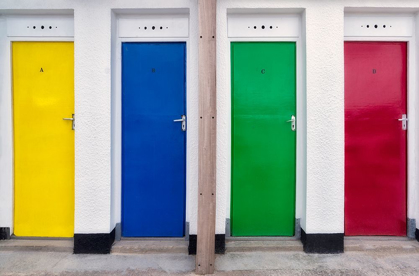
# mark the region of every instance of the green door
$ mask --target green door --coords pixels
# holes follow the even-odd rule
[[[232,236],[293,236],[295,224],[295,198],[296,132],[292,130],[291,117],[296,114],[296,45],[292,42],[236,42],[231,44],[232,82],[232,178],[231,223]]]

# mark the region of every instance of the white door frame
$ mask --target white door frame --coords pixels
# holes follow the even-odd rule
[[[297,128],[296,139],[296,178],[295,187],[296,191],[295,204],[295,218],[300,220],[303,215],[303,193],[306,182],[306,115],[305,68],[305,50],[304,39],[302,35],[302,14],[271,14],[267,15],[263,13],[259,14],[251,13],[249,15],[251,23],[245,23],[253,26],[257,23],[257,27],[262,33],[260,22],[265,22],[264,17],[279,17],[281,21],[285,18],[297,18],[298,25],[293,25],[297,22],[289,21],[287,27],[291,28],[293,34],[285,33],[287,34],[276,33],[271,37],[269,35],[254,35],[252,38],[252,30],[243,34],[249,37],[235,37],[231,34],[228,38],[228,48],[226,56],[229,62],[227,80],[229,89],[227,95],[227,110],[223,109],[222,117],[226,116],[227,128],[225,140],[227,145],[227,160],[228,168],[227,172],[228,176],[227,194],[226,215],[227,220],[231,218],[231,146],[231,129],[232,125],[231,108],[231,43],[234,42],[296,42],[296,124]],[[231,230],[231,225],[227,225],[226,233],[229,239],[235,239],[230,236]],[[295,229],[295,234],[299,233],[301,229]],[[252,24],[252,19],[257,22]],[[257,239],[254,236],[249,239]],[[240,237],[236,239],[247,238],[245,237]],[[264,26],[266,29],[269,25]]]
[[[74,42],[73,14],[55,15],[8,15],[0,16],[0,60],[7,61],[0,64],[0,129],[1,133],[0,138],[0,166],[3,170],[0,174],[0,227],[10,227],[10,234],[12,235],[14,231],[14,153],[13,126],[13,104],[12,71],[12,42]],[[62,27],[62,29],[52,34],[48,32],[50,25]],[[33,30],[33,26],[37,26],[33,34],[25,30],[19,30],[20,26],[25,26],[29,29]],[[44,28],[45,32],[41,32],[39,27],[44,26],[42,22],[46,22]]]
[[[113,192],[112,193],[114,204],[112,212],[116,223],[119,224],[122,222],[122,163],[122,102],[121,96],[122,92],[122,43],[127,42],[184,42],[186,45],[186,104],[187,126],[186,141],[186,174],[185,217],[186,223],[191,222],[193,210],[189,210],[194,206],[192,200],[198,196],[194,194],[197,189],[198,165],[197,161],[198,127],[198,96],[197,92],[198,84],[196,64],[193,61],[194,56],[197,60],[197,52],[193,50],[192,41],[189,34],[190,25],[188,25],[188,36],[170,37],[172,34],[166,34],[160,37],[120,37],[119,30],[121,19],[128,18],[144,18],[144,14],[132,15],[134,14],[116,14],[115,25],[115,38],[112,43],[114,54],[112,58],[113,68],[112,101],[112,179]],[[170,10],[165,10],[164,14],[159,13],[147,15],[147,20],[158,22],[162,19],[165,20],[170,16]],[[189,234],[187,226],[185,228],[185,238]],[[188,16],[188,21],[190,17],[189,13],[182,16]],[[160,26],[157,22],[155,26]]]
[[[419,145],[417,139],[417,130],[416,125],[418,121],[417,117],[419,114],[416,110],[418,97],[416,96],[418,87],[416,83],[417,73],[417,52],[416,48],[417,44],[414,30],[415,16],[412,14],[357,14],[349,13],[345,15],[345,24],[348,17],[349,17],[360,25],[365,27],[363,22],[372,22],[385,20],[381,22],[391,22],[403,24],[410,24],[403,29],[411,31],[410,35],[402,32],[400,36],[396,36],[393,32],[388,35],[381,33],[378,35],[361,34],[366,30],[358,31],[360,34],[358,37],[352,20],[351,27],[345,26],[345,42],[349,41],[393,42],[407,42],[407,114],[408,118],[407,141],[407,215],[406,219],[417,219],[418,213],[417,209],[418,197],[417,193],[418,191],[418,176],[417,169],[419,165],[419,160],[417,160],[417,149]],[[407,231],[407,235],[412,238],[412,233],[409,233],[409,225]],[[375,27],[371,24],[370,28],[374,31]],[[346,36],[349,31],[351,36]]]

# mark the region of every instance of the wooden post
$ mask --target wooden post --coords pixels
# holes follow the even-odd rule
[[[198,0],[199,6],[199,117],[199,172],[198,205],[198,226],[197,239],[196,274],[214,274],[215,248],[215,227],[216,205],[216,97],[216,0]]]

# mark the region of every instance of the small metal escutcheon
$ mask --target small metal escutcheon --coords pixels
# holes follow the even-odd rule
[[[63,120],[73,121],[72,122],[72,130],[75,130],[75,114],[72,114],[72,118],[63,118]]]
[[[182,123],[181,128],[182,126],[182,131],[186,131],[186,115],[182,115],[182,118],[181,119],[177,119],[173,121],[176,122],[180,122]]]
[[[402,128],[403,130],[407,130],[407,123],[408,119],[406,114],[403,114],[401,119],[399,119],[397,120],[402,122]]]
[[[296,118],[293,114],[291,117],[291,120],[286,121],[289,122],[291,122],[291,129],[292,131],[296,131]]]

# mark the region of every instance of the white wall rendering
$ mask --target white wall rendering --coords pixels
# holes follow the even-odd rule
[[[117,81],[115,62],[120,62],[115,48],[117,19],[121,11],[135,14],[161,10],[166,13],[173,9],[185,9],[189,11],[188,69],[188,123],[190,131],[188,139],[187,190],[187,220],[190,224],[190,234],[197,234],[198,148],[197,142],[198,110],[197,62],[198,58],[198,0],[125,0],[79,1],[57,0],[1,0],[0,5],[0,227],[13,227],[13,154],[12,133],[9,41],[6,37],[6,19],[7,15],[28,14],[48,15],[53,14],[74,14],[75,76],[75,111],[77,118],[75,153],[75,233],[110,233],[120,221],[120,193],[118,189],[117,168],[113,143],[116,138],[112,122]],[[345,12],[369,13],[408,13],[415,17],[416,36],[419,36],[419,1],[411,0],[218,0],[217,15],[217,105],[218,112],[217,131],[217,193],[216,234],[225,234],[225,222],[230,210],[230,167],[231,163],[230,144],[230,43],[227,33],[227,15],[233,10],[269,13],[286,13],[297,14],[301,19],[301,43],[302,47],[300,73],[303,77],[301,81],[302,99],[299,109],[303,123],[298,141],[302,146],[298,149],[297,218],[301,218],[301,224],[306,233],[344,233],[344,38]],[[418,206],[418,177],[409,174],[409,218],[419,219]],[[409,143],[409,169],[419,168],[415,149],[419,143],[417,135]],[[410,64],[418,77],[419,54]],[[415,90],[410,92],[417,93],[417,86],[413,86]],[[419,127],[417,119],[415,128]]]

